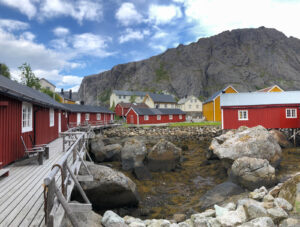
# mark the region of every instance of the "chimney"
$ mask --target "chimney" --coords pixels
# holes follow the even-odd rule
[[[61,88],[61,94],[64,95],[64,90],[65,89]]]
[[[80,101],[80,105],[84,105],[84,101]]]
[[[69,93],[69,99],[72,100],[72,90],[70,88]]]

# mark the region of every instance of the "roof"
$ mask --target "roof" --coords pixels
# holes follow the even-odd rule
[[[72,92],[72,97],[70,100],[70,95],[69,91],[64,91],[63,93],[59,92],[60,93],[56,93],[64,99],[72,101],[76,102],[74,101],[79,101],[78,92]]]
[[[179,109],[166,109],[160,108],[162,109],[154,108],[140,108],[132,107],[132,108],[137,114],[142,115],[161,115],[178,114],[184,114],[186,113]]]
[[[223,94],[221,97],[221,106],[243,106],[264,105],[270,105],[275,104],[273,105],[284,104],[300,104],[300,91],[287,91],[285,92],[264,92],[242,93],[233,93]]]
[[[134,96],[132,95],[139,96],[144,96],[148,93],[144,92],[138,91],[133,91],[117,90],[113,90],[113,94],[114,93],[117,95]]]
[[[197,97],[193,96],[190,96],[183,98],[178,101],[178,104],[183,104],[190,100],[190,99],[194,99],[195,98],[199,100]]]
[[[144,103],[126,103],[123,102],[116,104],[119,105],[124,108],[130,108],[132,106],[139,108],[150,108]]]
[[[274,88],[274,87],[278,87],[279,89],[283,91],[283,89],[281,89],[278,85],[274,85],[269,87],[267,87],[259,90],[256,92],[268,92]]]
[[[51,107],[59,109],[64,109],[64,107],[59,103],[46,94],[34,89],[24,85],[0,75],[0,93],[14,98],[22,101],[26,101],[35,104],[42,106]]]
[[[148,94],[154,102],[165,103],[176,103],[176,102],[172,95],[161,94],[149,93]]]
[[[212,101],[221,94],[229,87],[231,87],[235,90],[231,85],[229,85],[223,89],[216,92],[202,104],[205,104]]]
[[[41,78],[40,80],[44,80],[45,81],[54,87],[57,87],[55,85],[46,79],[45,78]]]
[[[86,105],[72,104],[62,104],[63,106],[71,112],[77,112],[94,113],[115,113],[105,107],[97,106]]]

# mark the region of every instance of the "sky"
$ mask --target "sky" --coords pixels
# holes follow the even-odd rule
[[[199,38],[215,35],[224,31],[240,28],[254,28],[262,26],[273,28],[283,32],[288,36],[300,37],[300,0],[130,0],[126,1],[116,0],[0,0],[0,62],[6,64],[10,69],[13,78],[18,78],[20,74],[18,67],[26,62],[30,64],[35,75],[41,78],[45,78],[60,88],[78,90],[81,80],[85,76],[109,70],[115,65],[145,59],[163,52],[169,48],[174,48],[181,44],[187,45],[192,42],[196,42]]]

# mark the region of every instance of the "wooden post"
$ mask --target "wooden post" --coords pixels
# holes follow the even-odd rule
[[[45,149],[45,158],[48,159],[49,159],[49,146],[46,146]]]
[[[47,198],[46,196],[47,200],[45,201],[46,203],[46,209],[45,218],[47,222],[46,225],[49,226],[53,226],[53,220],[51,220],[49,219],[51,211],[53,207],[55,194],[55,180],[52,180],[50,184],[48,185]]]
[[[63,148],[63,154],[65,151],[65,134],[63,134],[63,144],[62,142]]]
[[[63,163],[62,168],[62,175],[61,178],[62,176],[64,180],[63,185],[64,183],[64,195],[66,199],[67,197],[67,188],[68,182],[66,182],[67,176],[67,160]]]
[[[39,165],[43,165],[43,151],[38,151],[38,161]]]
[[[294,143],[294,147],[296,147],[296,129],[293,129]]]

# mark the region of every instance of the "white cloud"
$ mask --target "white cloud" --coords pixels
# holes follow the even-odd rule
[[[70,16],[77,20],[81,24],[83,20],[96,21],[100,21],[103,15],[103,10],[102,5],[99,1],[85,0],[79,0],[74,2],[63,0],[44,0],[41,4],[40,13],[41,11],[40,18],[40,19],[57,17],[62,16]]]
[[[55,27],[57,28],[53,29],[53,33],[57,36],[59,37],[68,35],[69,33],[69,29],[64,27]]]
[[[153,37],[155,39],[159,39],[164,38],[169,35],[168,34],[168,33],[163,31],[159,31],[155,33]]]
[[[146,36],[150,34],[150,31],[148,30],[141,31],[137,30],[134,30],[130,28],[127,28],[125,32],[119,37],[119,42],[122,43],[123,43],[134,40],[141,40]]]
[[[117,11],[115,16],[118,21],[122,24],[126,26],[133,24],[137,24],[142,22],[143,20],[143,18],[141,14],[137,12],[137,11],[134,4],[132,3],[126,2],[121,5],[121,6]]]
[[[36,15],[37,11],[37,10],[34,4],[37,0],[0,0],[0,4],[7,5],[5,6],[11,7],[17,9],[22,13],[26,15],[27,17],[31,19],[32,18]]]
[[[29,28],[30,27],[29,24],[21,21],[6,19],[0,19],[0,29],[2,29],[10,32],[20,30],[25,30]]]
[[[268,27],[272,27],[284,32],[285,34],[300,37],[300,28],[297,23],[300,19],[299,15],[300,5],[300,1],[289,1],[267,0],[254,0],[250,1],[230,0],[223,1],[215,0],[184,0],[185,13],[188,22],[196,23],[193,29],[196,37],[201,31],[203,34],[203,29],[207,36],[216,34],[226,30],[230,30],[238,28],[257,27],[263,26]]]
[[[150,5],[149,10],[149,20],[153,22],[158,25],[161,24],[165,24],[173,22],[171,21],[182,17],[182,13],[180,8],[178,6],[172,5],[156,5],[152,4],[154,5]]]
[[[35,35],[33,33],[29,32],[25,32],[20,35],[20,39],[31,41],[33,41],[35,39]]]

